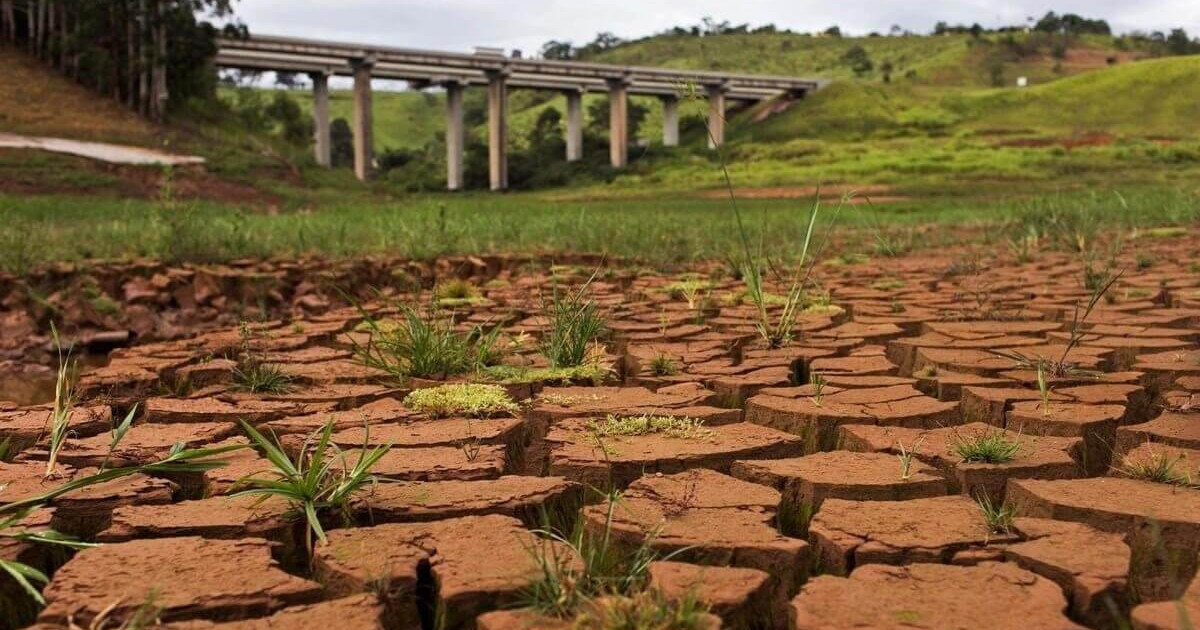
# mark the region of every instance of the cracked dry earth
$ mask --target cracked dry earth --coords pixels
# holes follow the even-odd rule
[[[436,380],[398,380],[357,360],[352,348],[367,341],[359,311],[331,306],[260,326],[249,346],[293,379],[290,391],[259,395],[237,390],[230,375],[243,340],[235,328],[122,348],[80,378],[82,397],[58,461],[64,479],[87,474],[105,461],[137,466],[164,457],[174,445],[249,444],[236,421],[247,420],[296,454],[307,436],[332,421],[332,442],[352,452],[364,444],[393,446],[374,470],[380,479],[353,499],[348,521],[330,520],[328,541],[307,555],[303,529],[281,499],[259,502],[230,496],[238,479],[269,468],[261,452],[236,450],[222,469],[166,476],[134,475],[60,497],[21,523],[28,530],[51,527],[99,545],[68,554],[16,539],[0,539],[0,559],[20,559],[51,576],[39,611],[7,577],[0,577],[1,627],[123,627],[152,601],[160,627],[180,629],[566,629],[572,622],[520,609],[523,591],[538,570],[531,548],[553,544],[538,533],[548,514],[558,526],[610,532],[615,550],[647,544],[658,553],[645,582],[668,599],[696,598],[709,609],[698,627],[744,629],[1183,629],[1200,624],[1200,492],[1191,482],[1200,467],[1200,277],[1194,239],[1139,241],[1149,267],[1133,263],[1087,319],[1067,360],[1085,369],[1052,380],[1044,398],[1035,372],[995,352],[1059,359],[1070,341],[1074,305],[1088,300],[1075,259],[1047,251],[1029,264],[998,258],[965,271],[953,257],[918,256],[820,268],[820,284],[835,306],[806,310],[795,339],[779,348],[767,348],[755,333],[755,307],[737,300],[743,287],[734,280],[616,270],[601,274],[589,289],[609,325],[601,364],[610,371],[605,383],[534,380],[504,384],[520,410],[490,418],[430,417],[404,405],[409,391],[443,384]],[[552,285],[548,271],[494,264],[468,275],[478,298],[442,305],[461,325],[501,326],[509,366],[546,366],[536,343],[547,327],[538,293]],[[47,407],[0,403],[0,435],[13,450],[0,467],[0,501],[14,501],[44,491]],[[691,432],[598,437],[595,427],[611,415],[695,417],[704,425]],[[960,446],[982,436],[1018,445],[1007,462],[967,461]],[[109,429],[136,404],[139,415],[111,455]],[[980,500],[1009,511],[1011,523],[995,528],[985,519]],[[583,284],[591,270],[557,268],[557,282]],[[690,304],[677,291],[681,279],[699,286],[703,298]],[[623,490],[612,509],[591,487]],[[1130,474],[1158,467],[1174,475]],[[366,304],[386,318],[388,304]],[[408,300],[434,300],[429,289]]]

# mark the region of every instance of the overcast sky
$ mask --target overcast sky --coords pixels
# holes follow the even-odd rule
[[[609,1],[587,0],[239,0],[235,10],[252,32],[465,52],[477,45],[495,46],[535,53],[547,39],[565,39],[580,45],[592,39],[597,32],[608,31],[624,38],[636,38],[678,25],[694,25],[707,16],[737,24],[748,22],[755,26],[768,23],[802,32],[817,31],[837,23],[847,33],[886,32],[893,24],[918,32],[928,32],[936,22],[967,23],[978,22],[986,26],[1022,24],[1029,15],[1039,17],[1049,10],[1107,19],[1116,31],[1161,30],[1182,26],[1194,36],[1200,35],[1200,0],[907,0],[637,0]]]

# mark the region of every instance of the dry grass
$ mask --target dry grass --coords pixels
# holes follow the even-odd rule
[[[104,141],[148,146],[157,144],[155,127],[111,99],[97,98],[95,94],[45,66],[25,53],[0,45],[0,130],[17,133],[52,136],[94,141]],[[53,107],[30,105],[54,103]]]

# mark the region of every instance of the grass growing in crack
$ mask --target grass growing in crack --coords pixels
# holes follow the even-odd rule
[[[646,415],[636,416],[620,416],[609,414],[603,422],[589,421],[587,426],[590,432],[601,437],[625,437],[655,434],[681,439],[705,439],[713,436],[713,431],[703,426],[703,420],[687,417]]]
[[[364,344],[353,341],[355,355],[365,365],[385,372],[399,379],[410,377],[438,379],[477,371],[495,362],[498,358],[497,340],[500,333],[499,327],[487,332],[479,325],[464,333],[456,330],[452,318],[440,316],[432,306],[423,313],[408,305],[400,304],[397,319],[385,322],[374,319],[360,307],[364,327],[370,334],[370,339]]]
[[[912,463],[914,458],[918,453],[921,446],[926,436],[920,435],[914,442],[911,448],[906,448],[903,443],[898,443],[898,448],[900,452],[898,455],[901,465],[901,480],[908,481],[912,476]]]
[[[1038,388],[1041,400],[1041,410],[1044,417],[1050,415],[1050,399],[1052,391],[1049,382],[1046,366],[1040,362],[1037,366],[1036,383]]]
[[[549,326],[540,343],[541,352],[554,368],[568,368],[583,365],[594,357],[594,349],[605,329],[605,324],[596,304],[587,296],[591,285],[596,276],[596,272],[576,291],[561,291],[555,282],[551,301],[543,303],[543,311]]]
[[[798,538],[807,538],[809,527],[816,510],[812,503],[795,497],[785,496],[778,509],[776,516],[776,526],[780,533],[786,536]]]
[[[976,463],[999,464],[1005,463],[1015,460],[1021,448],[1019,436],[1015,439],[1008,437],[1005,431],[997,429],[983,431],[967,436],[955,435],[953,446],[954,451],[967,463]]]
[[[543,538],[527,548],[537,566],[537,573],[521,593],[519,604],[540,613],[561,618],[570,618],[581,612],[588,603],[604,596],[633,596],[644,588],[650,563],[660,559],[652,547],[657,532],[652,532],[636,548],[625,547],[613,539],[612,526],[615,510],[620,498],[620,492],[608,493],[603,528],[588,528],[583,519],[579,519],[571,533],[564,533],[549,527],[533,531]],[[661,559],[669,559],[680,552],[676,552]]]
[[[1173,458],[1162,452],[1156,452],[1151,455],[1149,459],[1131,459],[1126,457],[1120,466],[1115,469],[1117,473],[1124,477],[1189,488],[1200,488],[1200,484],[1194,482],[1191,473],[1179,470],[1178,464],[1186,459],[1182,454]]]
[[[1014,507],[1002,503],[998,504],[994,503],[988,495],[982,493],[976,500],[978,508],[991,534],[1010,534],[1016,513]]]
[[[273,497],[282,498],[290,504],[293,516],[306,520],[305,543],[310,555],[314,545],[313,536],[323,544],[327,540],[321,520],[322,515],[334,515],[350,521],[350,502],[355,492],[377,481],[371,470],[391,448],[391,444],[375,447],[370,446],[369,425],[365,425],[364,440],[361,450],[350,457],[331,441],[333,421],[327,421],[319,431],[307,437],[295,458],[290,457],[272,440],[267,438],[243,419],[240,424],[254,446],[262,451],[272,466],[268,477],[256,472],[236,481],[235,488],[243,488],[231,496],[256,496],[259,504]]]
[[[477,384],[448,384],[432,388],[417,389],[404,398],[404,405],[412,410],[424,413],[434,418],[442,418],[456,415],[480,418],[516,414],[520,408],[504,388],[497,385]]]
[[[1000,350],[992,350],[993,354],[1011,360],[1018,369],[1043,370],[1049,377],[1058,378],[1076,376],[1098,376],[1095,371],[1081,369],[1077,364],[1067,361],[1071,352],[1082,340],[1085,334],[1082,327],[1097,305],[1124,273],[1123,269],[1115,274],[1105,270],[1103,279],[1091,288],[1091,293],[1085,306],[1081,307],[1079,303],[1075,305],[1071,322],[1068,341],[1062,353],[1057,360],[1040,357],[1031,357],[1018,351]]]
[[[700,602],[694,594],[690,593],[679,599],[669,599],[657,590],[644,590],[629,596],[613,595],[590,601],[576,617],[572,625],[572,630],[700,630],[704,626],[710,608]]]
[[[53,343],[56,349],[58,364],[56,375],[54,401],[47,428],[48,456],[45,478],[56,476],[58,456],[70,433],[70,424],[77,398],[74,375],[77,371],[77,363],[71,359],[71,349],[64,350],[57,329],[52,322],[51,327]]]
[[[659,377],[668,376],[673,376],[679,373],[679,367],[675,360],[668,355],[663,353],[659,353],[651,360],[648,370],[651,375]]]
[[[240,345],[236,364],[231,373],[233,389],[254,393],[282,394],[291,391],[294,387],[294,378],[282,370],[280,366],[266,362],[259,352],[254,349],[255,332],[247,322],[241,322],[239,326]]]
[[[817,407],[821,406],[823,398],[823,394],[826,383],[825,378],[819,373],[814,372],[810,376],[810,383],[813,388],[813,395],[809,398]]]

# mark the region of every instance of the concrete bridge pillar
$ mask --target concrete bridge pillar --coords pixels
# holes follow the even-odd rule
[[[464,146],[465,136],[464,131],[463,104],[464,86],[460,81],[446,82],[446,108],[447,120],[446,137],[447,159],[447,189],[451,191],[461,190],[464,186]]]
[[[583,115],[582,98],[583,94],[581,90],[569,90],[565,92],[566,100],[566,161],[571,162],[582,160],[583,155]]]
[[[315,72],[310,74],[313,88],[314,155],[316,163],[321,167],[331,167],[330,105],[329,101],[328,72]]]
[[[677,96],[666,96],[661,99],[663,110],[663,145],[667,147],[677,147],[679,143],[679,102]]]
[[[624,79],[608,79],[610,110],[610,163],[615,168],[624,168],[628,162],[628,131],[627,124],[628,102],[628,81]]]
[[[725,106],[727,87],[723,85],[709,85],[707,89],[709,104],[709,132],[708,145],[711,150],[724,143],[726,122],[725,115]]]
[[[361,181],[366,181],[371,177],[373,166],[373,129],[371,73],[375,61],[373,57],[368,57],[352,60],[353,75],[354,79],[352,124],[354,151],[354,168],[356,177]]]
[[[489,169],[490,188],[494,191],[508,189],[507,150],[507,70],[488,71],[488,123]]]

